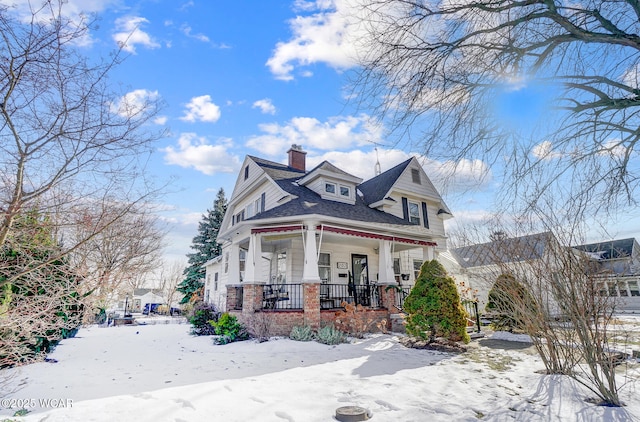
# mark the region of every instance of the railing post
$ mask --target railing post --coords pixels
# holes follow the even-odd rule
[[[227,291],[226,298],[225,311],[228,311],[236,309],[237,297],[237,289],[236,285],[227,285],[226,289]]]
[[[381,302],[380,306],[385,308],[390,311],[394,311],[396,303],[396,288],[392,285],[386,284],[388,285],[379,285],[380,290],[380,294]]]
[[[479,334],[481,331],[480,322],[480,318],[478,310],[478,302],[476,301],[472,302],[474,303],[475,313],[476,317],[477,331]]]
[[[320,328],[320,283],[303,283],[303,302],[304,324],[309,326],[316,331]]]
[[[243,284],[243,306],[242,313],[246,315],[251,315],[262,308],[263,294],[263,284]]]

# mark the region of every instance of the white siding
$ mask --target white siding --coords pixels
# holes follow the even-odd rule
[[[400,218],[404,218],[402,203],[402,197],[406,197],[410,201],[420,204],[421,222],[420,228],[425,228],[422,224],[422,212],[421,203],[426,201],[428,214],[429,230],[436,235],[445,235],[444,220],[437,215],[437,211],[439,210],[439,204],[429,199],[415,195],[405,195],[395,192],[390,197],[396,201],[394,204],[387,212]]]

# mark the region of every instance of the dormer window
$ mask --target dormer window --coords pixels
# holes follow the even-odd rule
[[[340,186],[340,195],[346,197],[350,197],[350,188],[345,186]]]
[[[332,194],[335,194],[336,192],[336,185],[332,183],[325,183],[325,192]]]
[[[421,184],[421,180],[420,173],[419,169],[411,169],[412,179],[413,183],[420,184]]]

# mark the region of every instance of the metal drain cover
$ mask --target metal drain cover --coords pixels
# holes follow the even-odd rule
[[[365,421],[369,419],[370,415],[367,409],[357,406],[344,406],[336,409],[336,420],[343,422],[352,422]]]

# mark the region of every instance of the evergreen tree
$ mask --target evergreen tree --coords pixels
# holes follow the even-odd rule
[[[433,341],[437,337],[444,337],[453,341],[469,342],[469,336],[466,331],[466,313],[461,303],[455,282],[437,260],[430,260],[423,264],[418,278],[414,287],[405,301],[404,308],[408,313],[406,329],[409,334]]]
[[[81,280],[65,259],[53,258],[59,254],[60,247],[55,241],[50,220],[34,210],[23,213],[15,219],[12,233],[0,248],[0,339],[0,368],[30,361],[50,351],[60,340],[74,335],[81,321],[83,309],[82,302],[78,289]]]
[[[208,261],[221,254],[221,247],[217,242],[217,238],[227,207],[227,198],[226,200],[224,189],[220,188],[212,209],[207,210],[207,214],[203,216],[198,228],[198,234],[193,238],[191,248],[196,252],[187,254],[189,266],[185,268],[183,273],[185,276],[184,280],[178,285],[177,290],[185,295],[180,303],[187,303],[204,285],[203,280],[205,276],[205,268],[202,266]]]

